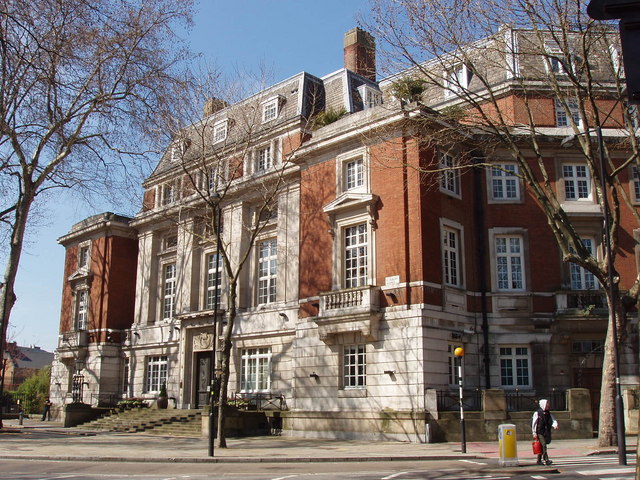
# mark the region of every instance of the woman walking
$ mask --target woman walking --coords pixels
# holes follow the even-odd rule
[[[549,402],[545,399],[541,399],[539,402],[539,408],[537,408],[533,415],[532,422],[532,431],[534,440],[538,440],[542,447],[542,452],[537,455],[537,465],[551,465],[552,463],[548,456],[547,450],[547,446],[551,441],[551,430],[559,428],[558,423],[549,411]]]

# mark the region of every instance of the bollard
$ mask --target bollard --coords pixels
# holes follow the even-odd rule
[[[19,425],[23,425],[23,412],[21,409],[19,412]]]
[[[498,426],[499,452],[499,466],[518,466],[519,464],[517,454],[516,427],[514,424],[503,424]]]

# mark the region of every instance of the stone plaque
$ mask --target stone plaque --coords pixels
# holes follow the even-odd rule
[[[204,332],[197,335],[193,337],[193,348],[195,351],[202,350],[211,350],[213,343],[213,334]]]

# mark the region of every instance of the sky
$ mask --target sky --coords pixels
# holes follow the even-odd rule
[[[202,53],[203,61],[215,65],[220,72],[232,75],[238,71],[256,71],[263,64],[276,83],[303,71],[322,77],[343,67],[343,34],[357,25],[356,14],[366,14],[368,4],[367,0],[235,0],[200,0],[194,24],[187,39],[193,51]],[[55,350],[58,340],[63,279],[64,249],[56,240],[70,231],[73,224],[93,214],[110,211],[132,215],[140,210],[136,200],[127,213],[106,203],[95,202],[92,206],[66,193],[47,199],[47,205],[40,207],[38,225],[30,230],[18,273],[15,290],[18,299],[12,311],[7,339],[23,346],[35,345],[51,352]]]

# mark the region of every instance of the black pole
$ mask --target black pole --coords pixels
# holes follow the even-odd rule
[[[482,193],[483,191],[482,172],[481,165],[484,160],[484,157],[474,157],[473,162],[475,166],[474,173],[474,228],[475,232],[478,284],[480,291],[483,343],[483,360],[485,389],[491,389],[490,360],[489,326],[487,305],[486,256],[484,201]]]
[[[209,441],[208,456],[214,457],[215,427],[215,417],[214,413],[216,392],[215,383],[216,352],[217,340],[217,323],[219,296],[221,292],[220,284],[220,249],[221,245],[220,232],[220,228],[221,212],[219,203],[220,197],[218,196],[217,202],[215,210],[217,216],[216,221],[216,229],[215,233],[216,237],[216,269],[215,280],[216,290],[214,298],[213,321],[212,320],[213,331],[211,355],[210,378],[210,392],[209,432]]]
[[[461,439],[461,453],[466,453],[466,435],[464,415],[463,392],[463,383],[462,360],[462,356],[456,357],[458,361],[459,391],[460,417]]]
[[[597,136],[599,149],[601,176],[601,186],[603,199],[604,217],[605,250],[608,261],[608,273],[610,304],[612,321],[613,350],[615,374],[615,385],[616,389],[615,400],[615,406],[616,424],[618,448],[618,459],[620,465],[627,465],[626,452],[626,446],[623,403],[621,391],[620,372],[618,341],[618,333],[616,317],[616,307],[617,301],[614,286],[614,263],[612,257],[609,206],[606,184],[606,165],[604,151],[604,144],[601,125],[597,126]]]

